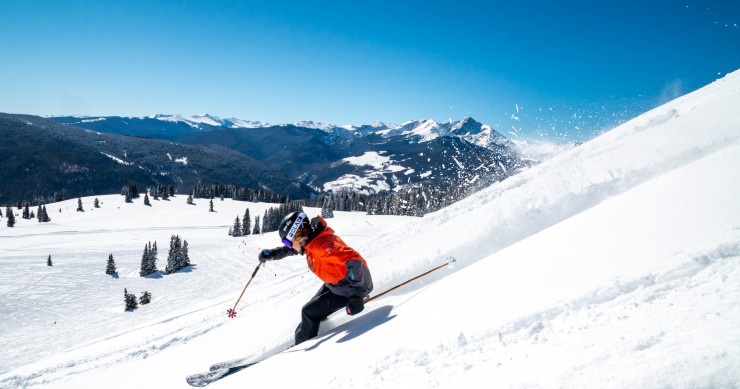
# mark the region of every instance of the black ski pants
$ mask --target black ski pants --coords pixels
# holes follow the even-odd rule
[[[295,345],[299,344],[314,337],[318,334],[320,322],[336,311],[347,306],[348,298],[332,293],[324,284],[310,301],[305,304],[302,309],[302,319],[295,332]]]

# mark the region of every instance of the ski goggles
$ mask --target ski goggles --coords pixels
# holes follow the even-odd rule
[[[285,238],[282,239],[282,243],[288,247],[292,248],[292,242],[296,235],[300,227],[304,220],[307,216],[306,214],[301,212],[297,217],[291,228]]]

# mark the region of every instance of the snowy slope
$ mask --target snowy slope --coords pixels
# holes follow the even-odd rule
[[[340,213],[329,223],[365,256],[372,270],[377,292],[454,257],[458,267],[441,270],[371,304],[353,321],[340,312],[324,323],[319,337],[214,384],[212,388],[297,387],[733,387],[740,385],[740,192],[740,115],[740,71],[643,115],[603,135],[438,212],[419,219]],[[151,209],[110,196],[99,210],[74,213],[75,200],[49,206],[52,224],[21,221],[16,228],[0,228],[0,314],[4,318],[0,341],[10,352],[0,355],[0,387],[109,388],[187,387],[183,377],[221,360],[267,352],[275,345],[290,341],[301,307],[320,285],[298,257],[271,264],[259,273],[239,306],[236,320],[225,316],[256,264],[255,254],[260,247],[274,247],[278,239],[271,235],[233,239],[224,233],[247,206],[255,216],[268,205],[216,200],[216,214],[208,213],[205,200],[188,208],[182,198],[154,204]],[[145,241],[157,239],[161,262],[171,233],[187,238],[195,270],[156,279],[141,279],[136,273]],[[123,313],[122,287],[136,293],[152,291],[153,303],[132,313]],[[121,277],[115,280],[103,273],[108,252],[114,252]],[[53,269],[44,265],[48,253],[56,261]]]

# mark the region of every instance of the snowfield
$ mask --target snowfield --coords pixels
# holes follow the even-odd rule
[[[329,388],[636,387],[740,387],[740,161],[740,72],[734,72],[708,86],[638,117],[594,139],[422,219],[337,212],[329,224],[366,258],[375,279],[374,294],[454,258],[457,266],[439,270],[367,305],[364,313],[352,318],[340,311],[324,322],[318,337],[213,384],[213,388],[277,387]],[[301,307],[321,285],[300,257],[285,258],[260,270],[239,304],[235,320],[226,316],[258,262],[258,249],[278,246],[277,233],[236,238],[226,236],[229,228],[247,207],[254,218],[272,205],[214,199],[215,212],[208,212],[208,199],[189,206],[182,195],[144,207],[141,199],[126,205],[120,195],[105,195],[100,209],[92,209],[93,197],[83,198],[85,212],[75,212],[77,199],[47,205],[51,223],[19,219],[15,228],[0,227],[0,342],[6,350],[0,357],[0,388],[186,388],[185,375],[208,370],[213,363],[272,352],[291,342]],[[170,236],[175,233],[189,242],[192,269],[145,279],[137,275],[145,243],[158,242],[160,270],[164,268]],[[137,295],[149,290],[153,301],[133,312],[123,312],[123,288]],[[106,259],[112,252],[118,268],[118,278],[105,275]],[[45,265],[49,254],[55,266]]]

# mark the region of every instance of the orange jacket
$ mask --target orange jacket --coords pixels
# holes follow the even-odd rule
[[[318,221],[323,225],[323,230],[309,241],[305,248],[305,252],[308,266],[310,270],[326,283],[332,284],[336,284],[345,278],[348,274],[347,262],[353,260],[360,260],[365,271],[368,267],[366,261],[362,258],[360,254],[346,244],[342,239],[335,235],[333,229],[327,226],[325,221],[319,216],[317,216]]]
[[[323,218],[317,216],[311,220],[311,234],[303,252],[306,256],[309,269],[321,279],[332,293],[350,298],[355,297],[365,297],[373,290],[372,278],[366,262],[357,252],[335,235],[333,229],[329,228]],[[270,250],[270,260],[279,260],[286,257],[299,254],[299,252],[285,246],[281,246]]]

